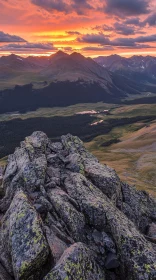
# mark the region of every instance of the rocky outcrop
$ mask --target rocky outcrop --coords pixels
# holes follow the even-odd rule
[[[115,171],[107,166],[100,164],[96,158],[87,151],[79,138],[70,135],[62,136],[61,141],[53,144],[43,132],[35,132],[21,143],[21,147],[16,149],[15,153],[8,158],[8,163],[4,174],[1,188],[5,194],[0,201],[0,215],[1,219],[0,234],[0,279],[5,280],[8,274],[8,279],[33,280],[65,280],[69,279],[100,280],[156,280],[156,249],[155,245],[156,227],[156,201],[145,192],[138,191],[133,187],[121,182]]]

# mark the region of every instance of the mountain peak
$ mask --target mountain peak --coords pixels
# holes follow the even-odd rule
[[[79,58],[85,58],[81,53],[77,52],[73,52],[70,56],[70,57]]]
[[[14,59],[21,57],[16,55],[16,54],[11,54],[7,56],[2,56],[2,58],[11,59],[9,58]]]
[[[60,49],[57,53],[56,51],[56,55],[66,55],[68,54],[62,51]]]
[[[60,50],[54,54],[52,54],[49,58],[50,62],[53,62],[63,58],[65,58],[69,56],[68,54],[63,52],[63,51]]]
[[[68,54],[60,50],[54,54],[53,54],[49,57],[61,57],[68,56]]]
[[[112,54],[114,55],[110,55],[109,57],[120,58],[121,58],[121,56],[116,54]]]
[[[17,55],[15,54],[10,54],[9,57],[17,57]]]

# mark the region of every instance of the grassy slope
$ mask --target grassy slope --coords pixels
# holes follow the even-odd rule
[[[133,124],[114,128],[109,134],[96,137],[93,141],[85,144],[88,149],[99,159],[101,163],[105,163],[112,167],[116,170],[119,175],[121,179],[131,184],[135,184],[139,189],[149,190],[148,191],[156,196],[156,176],[155,172],[156,168],[156,122],[151,122],[150,124],[142,123],[137,122]],[[156,115],[156,104],[148,105],[144,105],[122,106],[122,107],[112,110],[112,117],[116,115],[117,118],[122,117],[128,117],[146,115],[150,114]],[[119,143],[111,145],[107,147],[102,147],[103,143],[107,142],[113,139],[118,139],[121,141]]]

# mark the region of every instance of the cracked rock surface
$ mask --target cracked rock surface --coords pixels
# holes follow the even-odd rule
[[[0,280],[104,280],[156,280],[156,201],[145,192],[138,191],[133,187],[121,181],[114,170],[105,165],[101,165],[95,157],[87,151],[79,138],[71,135],[62,136],[60,142],[52,143],[43,132],[34,132],[31,136],[27,137],[15,151],[13,155],[9,155],[7,165],[3,175],[0,200]]]

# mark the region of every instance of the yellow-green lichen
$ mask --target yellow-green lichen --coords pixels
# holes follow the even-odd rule
[[[82,163],[80,163],[79,168],[80,171],[79,171],[83,176],[85,174],[84,167]]]
[[[151,266],[149,264],[145,264],[144,266],[146,270],[147,273],[150,273],[151,269]]]

